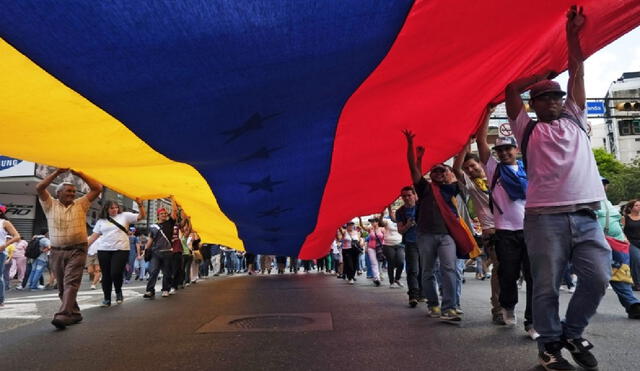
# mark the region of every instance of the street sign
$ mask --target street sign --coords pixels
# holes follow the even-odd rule
[[[587,114],[592,115],[603,115],[605,112],[605,106],[603,101],[587,101],[586,104],[587,104],[586,109],[587,107]]]
[[[505,137],[507,137],[512,135],[512,131],[509,124],[508,123],[504,123],[499,126],[499,130],[500,136]]]

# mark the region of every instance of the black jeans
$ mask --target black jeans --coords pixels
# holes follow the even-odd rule
[[[182,251],[177,253],[173,253],[173,256],[171,260],[171,274],[172,280],[171,287],[178,290],[178,286],[183,284],[184,279],[184,275],[183,258]]]
[[[390,283],[392,283],[400,280],[404,266],[405,258],[405,252],[404,245],[396,245],[392,246],[388,245],[383,245],[383,252],[385,257],[387,261],[387,265],[388,275]]]
[[[422,291],[420,275],[420,267],[419,256],[416,242],[404,242],[405,248],[406,273],[407,282],[409,299],[418,299],[423,296]]]
[[[194,278],[189,277],[191,276],[191,267],[193,260],[193,255],[183,255],[183,273],[184,271],[183,279],[183,284],[190,283],[192,279],[196,279]]]
[[[117,296],[122,296],[122,287],[124,276],[124,269],[129,257],[129,251],[125,250],[109,251],[99,250],[97,254],[100,268],[102,272],[102,287],[105,301],[111,301],[112,285],[114,288]]]
[[[523,230],[514,231],[504,230],[495,230],[496,241],[495,248],[499,263],[498,272],[500,288],[499,301],[501,306],[509,311],[514,308],[518,301],[518,289],[517,282],[522,271],[526,284],[525,326],[532,324],[532,282],[528,255],[523,233]]]
[[[171,287],[172,263],[173,253],[170,251],[157,252],[155,250],[152,254],[152,258],[150,262],[149,270],[150,272],[146,290],[148,292],[154,293],[156,283],[160,270],[162,269],[163,276],[162,283],[162,291],[169,291]]]
[[[359,251],[354,248],[342,249],[343,256],[344,268],[344,273],[346,276],[346,278],[350,280],[355,278],[355,274],[358,266]]]

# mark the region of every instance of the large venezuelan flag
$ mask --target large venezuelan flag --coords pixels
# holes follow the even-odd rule
[[[356,215],[378,210],[393,199],[410,179],[404,163],[404,140],[399,130],[410,127],[427,149],[427,165],[446,159],[458,150],[475,129],[487,103],[500,101],[505,84],[518,77],[550,69],[566,69],[565,12],[573,1],[324,0],[197,0],[111,1],[0,0],[0,121],[3,127],[0,154],[85,171],[109,187],[129,195],[147,198],[175,195],[205,240],[257,252],[314,258],[327,252],[336,227]],[[640,23],[640,2],[636,0],[581,0],[588,18],[582,44],[588,56]]]

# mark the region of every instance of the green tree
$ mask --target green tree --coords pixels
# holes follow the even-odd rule
[[[625,165],[617,159],[613,154],[609,153],[603,148],[597,148],[593,150],[597,165],[601,175],[607,178],[609,178],[622,173],[625,171]]]

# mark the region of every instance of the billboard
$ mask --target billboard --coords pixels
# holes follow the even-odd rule
[[[35,163],[4,156],[0,156],[0,178],[8,177],[25,176],[34,176],[35,172]]]

